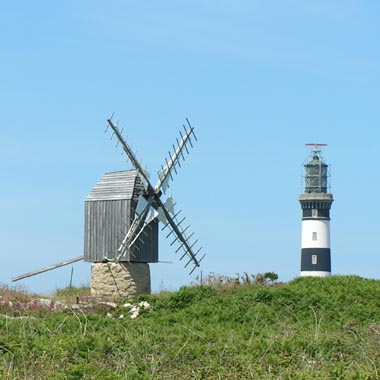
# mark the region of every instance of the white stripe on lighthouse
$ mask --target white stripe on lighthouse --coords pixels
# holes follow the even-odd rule
[[[302,231],[301,248],[330,248],[330,224],[329,220],[315,220],[302,220]]]
[[[300,274],[301,277],[327,277],[331,276],[331,272],[321,271],[301,271]]]

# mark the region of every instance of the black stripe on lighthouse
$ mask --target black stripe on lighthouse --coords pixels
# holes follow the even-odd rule
[[[301,253],[301,272],[310,272],[314,271],[327,272],[331,272],[331,259],[330,248],[302,248]]]

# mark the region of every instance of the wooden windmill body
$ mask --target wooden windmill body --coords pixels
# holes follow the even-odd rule
[[[144,233],[126,253],[122,258],[117,250],[125,235],[125,231],[129,229],[134,218],[139,195],[144,191],[137,169],[104,174],[85,200],[84,245],[84,261],[92,263],[91,270],[91,294],[96,297],[102,297],[111,298],[142,293],[150,293],[151,288],[149,263],[158,262],[158,220],[152,221]]]
[[[125,255],[119,258],[119,253],[117,249],[120,245],[125,236],[125,232],[129,229],[134,218],[139,195],[144,191],[137,169],[124,171],[113,172],[104,174],[97,184],[85,199],[84,244],[84,261],[89,262],[106,262],[116,261],[121,262],[154,263],[158,262],[158,223],[157,218],[149,224],[141,238],[137,240],[130,250],[127,250]]]

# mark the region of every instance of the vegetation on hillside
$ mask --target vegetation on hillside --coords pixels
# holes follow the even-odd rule
[[[209,281],[206,285],[185,287],[176,292],[140,297],[133,300],[120,300],[117,307],[111,310],[100,308],[90,311],[69,307],[57,311],[10,309],[8,304],[3,303],[0,318],[0,379],[238,379],[378,379],[380,368],[380,282],[353,276],[334,276],[330,278],[300,278],[285,284],[273,284],[270,279],[261,284],[254,281]],[[130,308],[142,301],[148,301],[135,319],[129,318]]]

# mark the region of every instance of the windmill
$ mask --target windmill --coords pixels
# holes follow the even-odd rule
[[[158,223],[162,222],[162,231],[166,231],[166,237],[171,239],[170,245],[175,247],[175,253],[180,255],[180,260],[186,259],[185,267],[191,266],[189,275],[198,267],[205,255],[199,257],[202,250],[189,225],[184,224],[186,218],[182,216],[182,210],[175,211],[175,204],[172,197],[163,198],[174,176],[177,172],[193,144],[197,140],[193,128],[188,119],[180,132],[159,171],[157,183],[153,186],[150,180],[150,174],[141,163],[123,135],[123,129],[119,129],[118,122],[113,122],[113,114],[107,121],[106,132],[111,131],[111,140],[116,136],[116,147],[121,146],[122,152],[134,169],[120,172],[106,173],[101,179],[86,199],[85,206],[85,246],[84,255],[11,279],[15,281],[81,260],[94,263],[98,263],[108,268],[112,265],[119,265],[129,266],[129,270],[134,268],[139,263],[158,262]]]
[[[111,138],[116,135],[117,141],[117,146],[121,144],[122,149],[138,174],[143,185],[144,189],[138,196],[138,202],[135,210],[135,214],[132,222],[117,250],[116,261],[124,260],[127,256],[131,257],[131,249],[149,224],[156,218],[164,224],[162,230],[168,229],[170,230],[166,237],[173,237],[171,246],[178,242],[176,253],[182,250],[181,260],[187,256],[188,260],[185,266],[193,265],[189,275],[200,265],[200,261],[204,258],[204,254],[199,260],[197,257],[203,247],[195,248],[199,240],[192,240],[194,233],[189,233],[190,225],[183,227],[183,223],[186,218],[179,219],[180,211],[174,213],[174,203],[171,196],[164,201],[160,198],[167,191],[170,181],[173,180],[173,173],[177,174],[177,169],[181,167],[181,160],[185,161],[185,153],[189,154],[189,147],[193,147],[192,139],[197,140],[193,128],[187,118],[186,120],[188,127],[183,125],[184,132],[180,131],[180,139],[176,138],[176,144],[172,145],[173,151],[169,152],[169,157],[165,159],[165,166],[162,165],[158,173],[158,180],[155,186],[151,185],[149,172],[145,168],[144,169],[119,129],[117,123],[113,123],[112,116],[107,121],[106,132],[110,127],[112,131]]]

